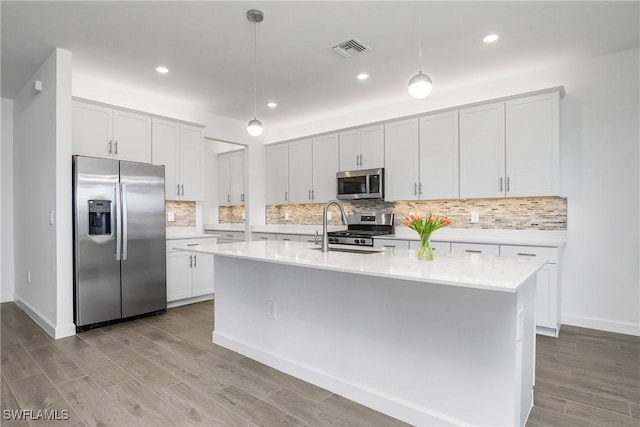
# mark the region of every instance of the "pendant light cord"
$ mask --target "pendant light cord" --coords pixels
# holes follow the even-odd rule
[[[418,10],[417,9],[418,21],[418,41],[419,61],[419,73],[422,73],[422,62],[421,41],[421,22],[420,9],[417,5],[416,7]]]
[[[257,22],[254,22],[254,119],[256,118],[257,114]]]

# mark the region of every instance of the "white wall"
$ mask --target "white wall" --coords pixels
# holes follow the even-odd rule
[[[557,86],[564,85],[567,95],[562,104],[562,167],[563,193],[568,197],[568,227],[562,274],[562,323],[632,334],[640,335],[640,229],[639,124],[639,49],[633,49],[524,75],[513,76],[476,86],[461,88],[444,93],[437,90],[437,81],[433,93],[423,101],[411,100],[370,110],[345,113],[339,116],[309,123],[297,123],[277,132],[277,139],[283,140],[414,114]]]
[[[14,301],[14,263],[13,200],[13,101],[2,97],[0,110],[2,119],[1,123],[0,168],[0,216],[0,269],[1,273],[0,280],[0,302]]]
[[[14,99],[14,215],[15,247],[15,300],[28,313],[51,335],[57,338],[74,334],[72,296],[73,292],[71,238],[71,109],[71,53],[57,48],[46,60]],[[34,90],[34,80],[42,81],[43,89],[40,94]],[[51,211],[54,221],[50,223]],[[29,270],[31,281],[27,280]]]

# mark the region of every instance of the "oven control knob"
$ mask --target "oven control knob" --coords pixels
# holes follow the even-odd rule
[[[360,244],[362,241],[357,239],[355,241],[356,244]]]

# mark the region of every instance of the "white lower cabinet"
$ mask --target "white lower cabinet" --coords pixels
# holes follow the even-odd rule
[[[451,252],[463,252],[470,253],[498,255],[500,254],[499,245],[492,244],[470,243],[462,243],[453,242],[451,245]]]
[[[252,233],[252,238],[254,241],[265,240],[276,240],[276,234],[272,233]]]
[[[214,291],[214,264],[213,255],[202,254],[175,250],[174,247],[183,247],[196,246],[200,244],[212,244],[217,243],[217,238],[205,238],[203,239],[173,239],[167,241],[166,267],[167,275],[167,300],[171,306],[186,304],[212,298]]]
[[[447,242],[437,241],[431,241],[431,247],[434,253],[434,255],[447,253],[451,252],[451,243]],[[409,243],[409,249],[414,250],[419,250],[420,246],[420,241],[416,240],[410,240]]]

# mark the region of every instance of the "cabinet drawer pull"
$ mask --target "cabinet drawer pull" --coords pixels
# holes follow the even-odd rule
[[[261,235],[260,239],[263,240],[268,240],[268,237],[262,237]]]
[[[383,245],[384,248],[394,248],[397,246],[393,245]]]
[[[468,253],[482,253],[482,251],[480,250],[476,250],[466,249],[465,251]]]
[[[291,239],[289,238],[282,238],[282,241],[291,241]]]
[[[226,237],[231,238],[233,238],[235,236],[231,234],[227,234]]]
[[[517,255],[522,256],[530,256],[534,257],[538,255],[537,254],[529,253],[524,253],[518,252]]]
[[[194,243],[190,244],[188,244],[186,245],[190,247],[194,246],[198,246],[200,244],[198,243]]]

